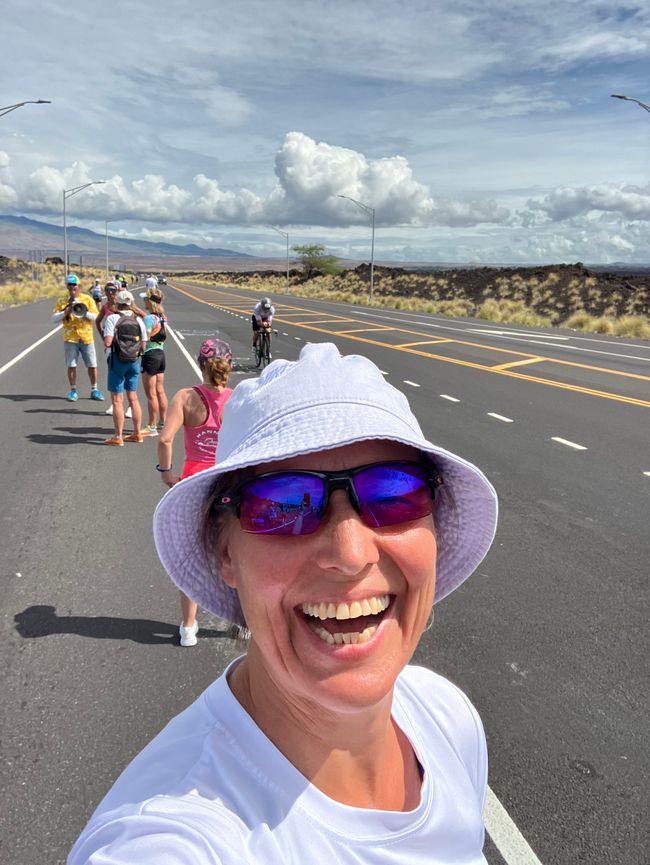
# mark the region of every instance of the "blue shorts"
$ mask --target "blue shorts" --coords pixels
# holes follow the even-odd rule
[[[140,368],[140,360],[125,363],[119,360],[120,359],[112,355],[108,362],[108,377],[107,384],[109,392],[114,393],[133,392],[137,391]]]
[[[65,360],[67,368],[73,368],[77,366],[78,358],[80,354],[84,363],[87,368],[97,368],[96,354],[94,343],[86,344],[80,342],[68,342],[64,342]]]

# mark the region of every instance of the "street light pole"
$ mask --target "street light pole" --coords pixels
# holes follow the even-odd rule
[[[272,229],[284,237],[286,241],[286,285],[288,290],[289,284],[289,233],[283,231],[279,229],[274,226],[270,226]]]
[[[105,222],[105,281],[108,282],[109,278],[109,257],[108,234],[108,222],[120,221],[117,219],[106,219]]]
[[[370,300],[373,296],[374,282],[374,256],[375,234],[375,208],[361,202],[349,196],[343,195],[338,195],[338,197],[349,200],[355,204],[365,212],[371,215],[372,223],[371,255],[370,264]]]
[[[29,100],[17,103],[7,106],[0,108],[0,117],[13,111],[25,105],[30,104],[51,104],[51,100],[45,100],[40,99],[36,100]]]
[[[62,191],[63,207],[63,221],[64,243],[64,279],[67,279],[68,273],[68,262],[67,239],[66,205],[66,200],[81,191],[93,185],[100,185],[105,183],[105,181],[93,181],[82,185]]]
[[[623,94],[610,94],[611,97],[627,101],[631,101],[637,104],[645,110],[650,112],[650,105],[647,104],[635,98],[627,96]]]

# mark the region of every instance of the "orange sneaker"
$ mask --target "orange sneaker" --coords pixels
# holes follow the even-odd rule
[[[121,447],[124,446],[124,442],[122,438],[114,436],[104,440],[103,444],[111,446]]]
[[[141,434],[137,434],[133,433],[124,437],[124,441],[130,442],[141,443],[144,441],[144,436]]]

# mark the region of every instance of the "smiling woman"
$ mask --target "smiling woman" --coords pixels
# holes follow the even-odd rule
[[[341,357],[333,344],[306,345],[297,362],[275,361],[257,378],[240,383],[225,408],[215,467],[178,483],[168,492],[155,511],[154,532],[160,558],[174,581],[189,597],[249,635],[248,650],[191,706],[169,724],[130,765],[100,805],[71,853],[70,863],[262,863],[317,862],[400,865],[484,862],[482,815],[487,782],[486,742],[478,715],[462,692],[436,673],[408,665],[436,603],[471,575],[488,550],[496,528],[497,504],[494,490],[478,468],[426,440],[403,395],[363,356]]]

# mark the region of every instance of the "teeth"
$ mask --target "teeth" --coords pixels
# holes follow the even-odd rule
[[[364,643],[369,641],[377,629],[375,625],[368,627],[361,632],[341,633],[331,634],[325,629],[316,625],[311,625],[314,632],[324,641],[331,645],[356,644]]]
[[[340,621],[357,618],[382,612],[390,605],[390,595],[376,596],[358,601],[354,601],[350,604],[343,602],[337,604],[322,602],[305,602],[300,609],[307,615],[322,620],[334,618]]]

